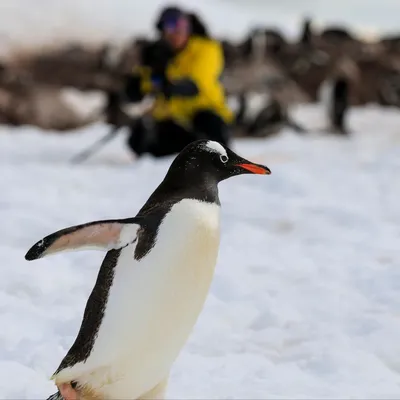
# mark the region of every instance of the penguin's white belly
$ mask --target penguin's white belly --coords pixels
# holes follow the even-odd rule
[[[84,365],[90,374],[84,374],[84,381],[101,395],[109,399],[134,399],[150,390],[167,376],[172,365],[189,336],[204,304],[213,275],[219,248],[219,205],[190,200],[184,200],[174,205],[160,226],[155,245],[148,255],[138,262],[133,259],[135,244],[123,249],[119,258],[104,315],[92,352]]]

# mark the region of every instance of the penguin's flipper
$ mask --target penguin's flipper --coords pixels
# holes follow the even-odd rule
[[[66,228],[51,234],[34,244],[25,255],[25,259],[29,261],[44,257],[48,255],[64,251],[76,251],[88,249],[94,249],[107,251],[113,249],[117,249],[122,248],[136,241],[140,225],[137,218],[130,218],[126,219],[120,219],[96,221]]]

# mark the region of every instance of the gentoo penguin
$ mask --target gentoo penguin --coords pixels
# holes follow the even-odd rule
[[[346,119],[348,115],[350,104],[350,84],[348,79],[344,76],[338,76],[324,82],[321,88],[321,96],[330,125],[328,129],[335,133],[343,135],[349,135],[350,133],[347,128]]]
[[[188,338],[205,302],[216,264],[220,238],[220,203],[218,193],[218,183],[228,178],[242,174],[271,174],[270,170],[265,166],[253,163],[239,156],[230,149],[214,141],[200,140],[191,143],[179,153],[172,163],[164,179],[134,218],[97,221],[67,228],[49,235],[32,246],[25,256],[26,260],[34,260],[63,251],[77,250],[89,247],[107,251],[93,289],[86,305],[80,330],[75,341],[53,376],[59,391],[49,399],[159,399],[164,397],[171,367]]]

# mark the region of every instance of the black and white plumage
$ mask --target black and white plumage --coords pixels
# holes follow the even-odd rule
[[[329,127],[328,129],[335,133],[346,135],[350,134],[346,123],[350,106],[350,81],[345,77],[338,76],[340,77],[335,77],[324,82],[321,88],[322,102],[325,106],[325,110],[329,123]]]
[[[217,183],[233,176],[247,173],[270,174],[268,167],[249,162],[217,142],[201,140],[189,144],[173,161],[164,179],[134,218],[93,222],[61,230],[46,237],[34,245],[25,256],[27,260],[33,260],[61,251],[74,250],[89,247],[107,250],[94,287],[86,306],[81,327],[74,343],[53,376],[58,387],[71,383],[84,399],[126,399],[163,398],[170,369],[187,339],[204,304],[213,275],[219,247],[220,231],[220,205]],[[61,394],[55,394],[53,398],[61,398]]]

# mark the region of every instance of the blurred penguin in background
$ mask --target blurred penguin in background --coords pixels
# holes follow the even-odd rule
[[[347,127],[347,121],[350,104],[350,83],[348,78],[342,75],[338,75],[333,77],[324,83],[322,89],[322,100],[324,104],[329,124],[329,130],[336,134],[347,135],[350,133]]]
[[[348,113],[349,105],[349,96],[350,86],[348,80],[344,77],[339,77],[334,80],[333,85],[333,104],[334,104],[331,117],[332,127],[338,132],[342,134],[350,134],[347,128],[346,119]]]
[[[334,79],[332,83],[332,104],[330,112],[330,119],[331,125],[335,133],[336,132],[345,135],[349,134],[346,123],[349,106],[349,98],[350,86],[348,80],[344,77],[339,76]]]

